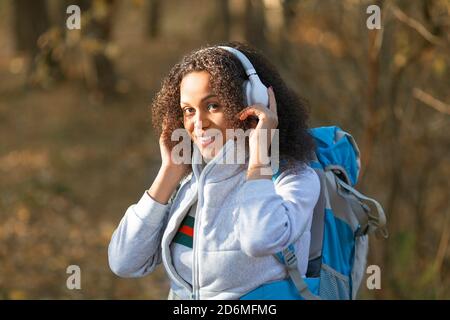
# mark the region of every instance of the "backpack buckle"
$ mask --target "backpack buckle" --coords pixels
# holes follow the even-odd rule
[[[298,265],[297,264],[297,260],[294,249],[293,245],[290,245],[282,251],[284,263],[289,267]]]

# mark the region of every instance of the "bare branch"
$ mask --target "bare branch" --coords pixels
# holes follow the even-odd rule
[[[418,88],[414,88],[413,91],[413,96],[425,104],[442,113],[450,115],[450,105],[447,104],[435,98],[429,94]]]
[[[397,19],[403,23],[404,23],[415,30],[424,38],[431,43],[435,45],[440,46],[444,45],[444,42],[438,37],[434,35],[423,26],[420,22],[415,19],[410,17],[406,14],[400,9],[394,5],[391,5],[390,7],[394,15]]]
[[[440,273],[446,254],[449,242],[449,238],[450,238],[448,230],[449,212],[448,210],[443,225],[444,226],[443,231],[441,235],[441,237],[435,259],[434,260],[434,266],[436,273]]]

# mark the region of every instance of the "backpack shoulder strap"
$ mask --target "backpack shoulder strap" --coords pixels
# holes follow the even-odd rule
[[[277,253],[274,255],[280,263],[286,265],[288,273],[290,277],[297,289],[301,297],[307,300],[320,300],[320,297],[313,294],[310,290],[307,284],[304,279],[300,274],[298,267],[298,262],[295,253],[295,249],[293,243],[286,248],[282,251]]]
[[[361,193],[354,188],[347,184],[343,181],[339,179],[336,179],[337,183],[339,187],[345,190],[348,194],[352,194],[354,196],[359,200],[361,205],[363,205],[362,201],[366,201],[374,205],[376,209],[374,215],[370,209],[366,209],[368,219],[366,223],[360,223],[362,228],[361,232],[366,234],[370,234],[378,231],[382,237],[387,238],[388,234],[386,227],[385,229],[386,221],[386,217],[383,209],[381,205],[374,199],[366,196]],[[339,192],[342,196],[347,197],[343,192]],[[354,210],[356,214],[358,210]]]
[[[299,293],[301,297],[307,300],[320,300],[320,297],[312,293],[304,279],[300,274],[298,267],[298,262],[297,258],[295,254],[295,249],[294,244],[290,244],[289,246],[282,251],[278,252],[274,255],[277,260],[282,264],[286,265],[289,276],[293,282]],[[272,177],[273,183],[278,178],[281,173],[280,168]]]

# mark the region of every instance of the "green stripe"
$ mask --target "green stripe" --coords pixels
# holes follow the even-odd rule
[[[176,236],[175,236],[173,241],[180,244],[190,248],[193,248],[193,238],[183,233],[179,232],[177,232]]]
[[[195,218],[191,216],[187,215],[184,220],[183,219],[182,225],[186,225],[192,228],[194,227]]]

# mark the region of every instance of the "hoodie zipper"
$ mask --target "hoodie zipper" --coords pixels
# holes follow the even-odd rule
[[[205,178],[208,173],[215,164],[219,161],[217,157],[214,157],[214,159],[207,163],[200,174],[197,183],[197,191],[198,195],[197,200],[197,205],[194,226],[193,235],[193,266],[192,283],[192,287],[191,300],[200,300],[200,295],[199,288],[200,290],[199,279],[198,256],[197,250],[198,251],[199,226],[201,221],[200,217],[202,210],[201,210],[203,199],[203,187]],[[222,157],[226,155],[227,150],[230,146],[228,141],[222,152]]]
[[[199,290],[198,259],[198,242],[199,234],[198,232],[200,223],[200,219],[201,209],[203,197],[203,191],[202,193],[203,187],[203,180],[204,174],[206,167],[202,172],[199,179],[198,186],[198,196],[197,203],[196,216],[194,224],[193,251],[193,270],[192,283],[193,287],[192,294],[192,300],[200,300]]]
[[[193,235],[193,264],[192,289],[191,300],[200,300],[200,294],[199,290],[200,288],[199,281],[198,252],[197,254],[198,249],[199,227],[201,221],[200,217],[202,210],[201,210],[203,203],[203,193],[204,181],[206,176],[211,169],[218,160],[215,158],[206,165],[203,169],[198,180],[197,189],[198,196],[197,201],[197,205],[194,226]]]

